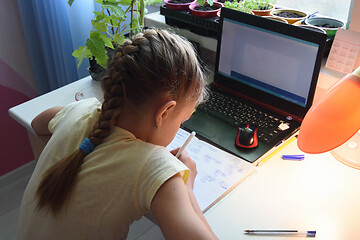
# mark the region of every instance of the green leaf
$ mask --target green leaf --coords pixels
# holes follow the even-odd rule
[[[74,1],[75,0],[69,0],[68,3],[70,6],[71,6]]]
[[[117,2],[113,0],[114,1],[108,0],[107,1],[103,1],[102,5],[103,7],[104,8],[108,8],[106,6],[110,5],[115,6],[119,5],[118,4]]]
[[[93,13],[96,15],[95,21],[100,21],[104,18],[105,18],[104,14],[102,12],[98,12],[94,11]]]
[[[116,21],[117,23],[119,19],[123,19],[121,18],[119,18],[113,15],[110,16],[109,17],[108,15],[107,20]],[[124,20],[126,18],[125,14],[124,16]]]
[[[107,47],[112,48],[110,49],[114,49],[114,47],[110,38],[108,38],[105,34],[101,34],[99,37],[104,41],[104,45]]]
[[[77,58],[77,63],[78,61],[77,67],[79,68],[82,63],[82,62],[84,58],[88,58],[92,57],[91,53],[87,47],[81,46],[78,49],[74,50],[75,51],[71,54],[76,58]]]
[[[151,5],[153,5],[157,3],[163,3],[163,0],[145,0],[145,4],[146,6]]]
[[[106,33],[108,29],[106,24],[103,22],[95,22],[93,25],[95,29],[101,32],[102,32]]]
[[[213,6],[213,0],[207,0],[207,3],[211,6]]]
[[[200,6],[204,6],[205,2],[205,0],[197,0],[197,2]]]
[[[133,1],[129,0],[121,0],[117,2],[119,3],[119,4],[123,6],[127,6],[131,5],[131,2]]]
[[[252,10],[247,6],[243,3],[243,1],[238,2],[236,1],[231,2],[229,1],[225,1],[224,3],[224,7],[230,8],[235,10],[251,14]]]
[[[110,10],[111,14],[119,18],[123,18],[125,16],[125,12],[123,10],[120,6],[107,5],[106,9],[107,7]]]
[[[125,36],[122,34],[116,34],[112,36],[112,40],[116,43],[120,45],[122,45],[125,39]]]
[[[105,43],[104,42],[99,35],[101,34],[94,32],[96,33],[91,33],[89,38],[87,40],[86,45],[88,49],[89,49],[91,53],[95,58],[98,64],[104,67],[105,68],[107,67],[108,57],[106,53],[106,51],[104,47]]]

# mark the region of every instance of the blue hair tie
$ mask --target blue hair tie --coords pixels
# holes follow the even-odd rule
[[[94,150],[95,146],[94,145],[90,140],[89,138],[85,138],[81,145],[80,144],[79,149],[85,153],[85,154],[89,154],[90,153]]]

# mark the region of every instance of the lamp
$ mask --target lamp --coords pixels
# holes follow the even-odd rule
[[[310,153],[320,153],[332,150],[331,152],[336,159],[354,168],[360,169],[360,82],[360,66],[354,72],[345,76],[330,88],[318,102],[311,107],[304,118],[300,128],[298,139],[298,146],[303,152]]]

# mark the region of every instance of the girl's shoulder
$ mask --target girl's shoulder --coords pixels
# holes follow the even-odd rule
[[[83,119],[85,115],[88,118],[97,118],[99,115],[101,111],[101,104],[97,99],[93,97],[93,98],[86,99],[74,102],[71,103],[67,105],[55,115],[55,116],[49,123],[48,127],[49,131],[53,133],[58,126],[63,123],[70,121],[74,122],[79,119]]]

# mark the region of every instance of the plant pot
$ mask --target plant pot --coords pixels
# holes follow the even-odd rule
[[[275,8],[273,5],[272,8],[264,10],[253,10],[251,11],[255,14],[253,15],[262,16],[268,16],[272,15],[270,14],[272,10],[276,9]]]
[[[300,21],[306,18],[309,15],[306,13],[298,10],[286,9],[276,9],[270,12],[271,15],[276,17],[280,17],[284,19],[290,24],[292,24],[298,21]]]
[[[335,35],[338,28],[345,28],[345,23],[340,20],[334,18],[324,17],[312,17],[305,20],[305,23],[310,26],[315,26],[320,28],[324,30],[329,38],[333,38]]]
[[[104,77],[106,73],[106,70],[101,66],[96,63],[92,63],[91,64],[92,60],[90,60],[90,67],[88,67],[88,70],[90,75],[92,79],[96,81],[100,81],[102,77]]]
[[[205,11],[194,9],[201,6],[196,2],[191,3],[189,7],[190,11],[191,14],[198,17],[208,18],[213,17],[217,17],[217,13],[220,11],[223,6],[224,5],[220,2],[215,2],[214,0],[213,5],[214,10],[209,10]],[[207,3],[205,5],[209,6]]]
[[[103,77],[106,75],[106,69],[99,65],[95,59],[93,58],[94,59],[89,59],[89,65],[90,65],[88,69],[89,73],[91,76],[93,80],[98,81]],[[107,55],[109,59],[109,61],[111,60],[115,53],[115,49],[113,49],[107,48]]]
[[[263,16],[263,17],[277,21],[282,22],[287,24],[288,22],[283,18],[278,17],[274,16]]]
[[[174,10],[182,11],[186,11],[189,10],[189,5],[197,0],[164,0],[165,3],[167,8]]]

